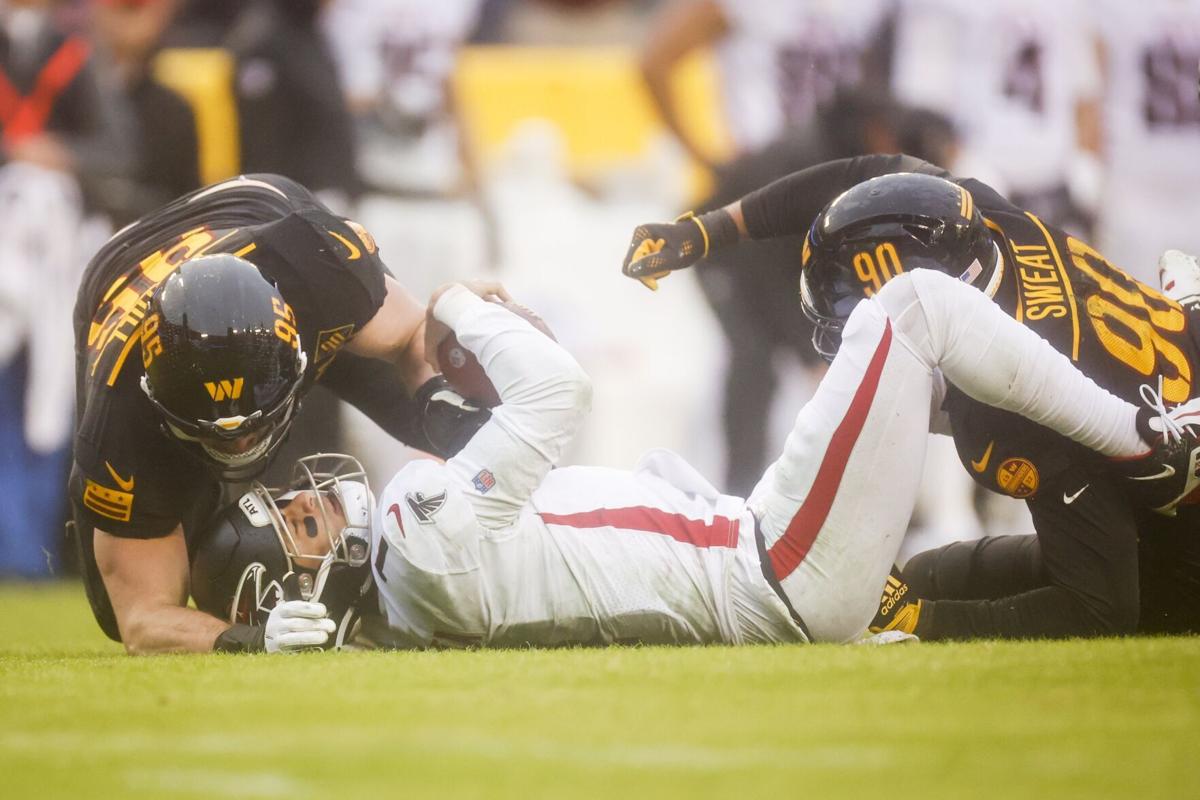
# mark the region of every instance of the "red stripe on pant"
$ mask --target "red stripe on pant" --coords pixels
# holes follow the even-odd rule
[[[717,547],[736,548],[739,532],[738,520],[716,516],[711,523],[689,519],[682,515],[651,507],[640,507],[606,508],[568,514],[538,513],[544,523],[582,529],[606,527],[619,528],[666,535],[678,541],[702,548]]]
[[[889,320],[883,334],[843,419],[832,436],[812,486],[784,533],[767,551],[772,569],[777,579],[781,581],[793,572],[805,558],[824,524],[836,495],[849,458],[862,430],[878,387],[884,363],[890,348],[892,333]]]

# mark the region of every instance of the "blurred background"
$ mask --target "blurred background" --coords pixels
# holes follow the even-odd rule
[[[721,204],[806,165],[859,153],[904,151],[983,180],[1042,217],[1088,239],[1127,271],[1157,286],[1156,258],[1167,246],[1200,252],[1196,189],[1200,182],[1200,0],[387,0],[0,0],[0,578],[39,579],[71,572],[61,548],[73,399],[71,312],[79,277],[90,256],[113,231],[190,189],[242,172],[267,171],[290,175],[372,231],[393,274],[420,298],[447,280],[496,277],[544,318],[595,379],[594,413],[569,460],[627,468],[650,446],[674,448],[725,491],[745,495],[780,448],[792,418],[822,373],[794,295],[798,242],[749,243],[696,271],[672,276],[655,295],[618,274],[633,226]],[[923,497],[906,553],[950,539],[1032,530],[1017,501],[978,497],[946,438],[932,443]],[[308,396],[288,451],[345,450],[361,457],[380,486],[412,454],[319,389]]]

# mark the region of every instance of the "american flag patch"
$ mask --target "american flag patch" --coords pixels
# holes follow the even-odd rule
[[[472,481],[475,488],[480,494],[486,494],[490,489],[494,487],[496,482],[494,475],[486,468],[481,470],[473,477]]]

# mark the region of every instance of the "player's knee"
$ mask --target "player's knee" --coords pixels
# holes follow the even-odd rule
[[[956,542],[912,556],[903,568],[903,577],[914,596],[933,600],[944,599],[960,599],[966,595],[971,573],[973,555],[977,545],[976,541]]]
[[[831,643],[845,643],[855,640],[866,631],[878,609],[880,589],[870,590],[858,585],[843,587],[842,591],[834,591],[826,594],[819,608],[806,608],[800,613],[814,642]]]
[[[913,282],[916,272],[908,272],[900,275],[887,282],[874,296],[875,301],[880,305],[891,320],[896,323],[910,313],[913,307],[919,303],[919,298]]]
[[[1097,633],[1101,635],[1120,636],[1136,634],[1140,615],[1140,603],[1135,591],[1130,597],[1127,592],[1107,598],[1102,602],[1092,604],[1090,609],[1097,624]]]

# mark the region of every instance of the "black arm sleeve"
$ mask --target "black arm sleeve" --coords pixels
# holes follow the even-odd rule
[[[780,236],[805,234],[815,218],[826,205],[845,190],[869,178],[900,172],[917,172],[952,178],[946,171],[927,162],[905,155],[871,155],[825,162],[786,176],[742,198],[742,210],[747,229],[752,239],[766,239]]]
[[[342,399],[362,411],[391,436],[409,446],[429,452],[435,452],[422,429],[419,408],[407,391],[396,368],[379,360],[342,351],[321,378],[321,383]]]

